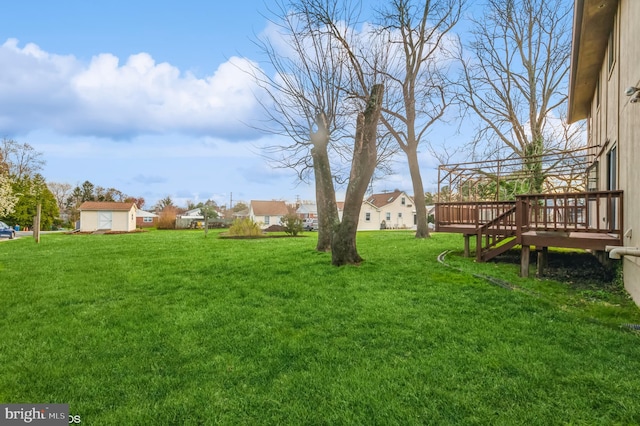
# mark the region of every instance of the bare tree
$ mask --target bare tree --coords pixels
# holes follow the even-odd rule
[[[66,210],[67,202],[68,198],[72,195],[73,186],[68,183],[48,182],[47,185],[48,188],[53,195],[55,199],[58,206],[59,211],[62,212]]]
[[[279,133],[292,139],[291,145],[278,147],[280,165],[297,169],[300,178],[305,178],[312,169],[315,178],[319,225],[318,250],[332,250],[332,264],[356,263],[361,260],[355,249],[355,227],[339,225],[335,195],[334,181],[339,180],[332,168],[336,160],[350,159],[351,166],[344,211],[349,220],[355,219],[356,225],[363,198],[376,166],[378,158],[389,158],[362,154],[378,148],[377,139],[378,107],[383,95],[383,85],[375,85],[375,72],[367,73],[364,69],[373,69],[363,60],[367,45],[353,29],[357,21],[361,6],[359,2],[323,0],[300,0],[280,3],[274,14],[277,18],[277,28],[282,31],[290,54],[285,56],[268,38],[259,43],[277,73],[275,77],[269,77],[264,73],[258,73],[260,84],[267,91],[269,118],[280,127]],[[340,142],[356,134],[355,153]],[[375,63],[377,58],[373,55],[367,59]],[[336,243],[341,249],[335,252]],[[356,118],[356,125],[349,123]],[[374,162],[370,169],[371,158]]]
[[[381,113],[382,98],[384,93],[384,85],[376,84],[372,88],[364,111],[358,115],[354,147],[353,160],[349,182],[345,196],[345,202],[342,220],[335,228],[332,240],[332,264],[339,266],[346,264],[359,264],[362,260],[356,249],[356,235],[359,216],[363,199],[376,166],[377,158],[377,128]]]
[[[341,98],[345,98],[340,88],[345,72],[344,50],[333,48],[333,39],[319,29],[313,13],[313,5],[303,1],[299,2],[278,1],[272,5],[271,11],[273,28],[279,32],[275,41],[272,33],[256,41],[276,73],[274,77],[256,68],[255,77],[265,92],[268,99],[261,101],[271,126],[264,126],[263,130],[282,136],[291,143],[267,148],[267,156],[276,166],[295,169],[301,182],[307,180],[312,172],[315,181],[316,203],[318,211],[318,242],[316,247],[317,251],[329,251],[331,247],[331,234],[334,226],[339,220],[330,157],[331,144],[344,136],[345,125],[343,121],[345,114],[341,109]]]
[[[388,67],[385,71],[387,95],[383,107],[382,121],[406,156],[412,181],[417,220],[416,238],[424,238],[429,236],[423,183],[418,160],[418,149],[432,126],[441,120],[453,97],[445,75],[453,57],[448,46],[453,40],[447,35],[459,21],[465,0],[430,1],[392,0],[388,11],[383,13],[383,30],[390,43],[389,57],[386,63]]]
[[[514,153],[524,160],[530,177],[530,191],[541,193],[545,177],[542,164],[537,158],[551,150],[561,150],[564,145],[572,142],[555,136],[550,124],[550,118],[559,117],[558,108],[566,103],[567,93],[566,89],[571,47],[571,29],[572,3],[565,0],[487,0],[483,16],[473,20],[473,39],[468,46],[473,55],[461,61],[464,77],[459,97],[480,119],[481,124],[474,139],[474,148],[484,145],[490,156],[499,156],[506,152]]]
[[[29,143],[20,143],[12,139],[3,138],[0,144],[0,158],[8,168],[8,172],[14,179],[19,180],[25,177],[30,177],[41,171],[46,161],[42,159],[42,153],[38,152]]]

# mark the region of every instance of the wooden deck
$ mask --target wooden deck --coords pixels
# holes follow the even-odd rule
[[[516,201],[501,201],[459,202],[437,203],[435,211],[435,232],[459,233],[465,235],[465,254],[469,256],[469,238],[476,236],[476,260],[481,262],[493,258],[517,245],[522,246],[521,265],[521,275],[528,275],[529,252],[532,246],[544,253],[550,247],[577,248],[604,252],[606,246],[622,246],[623,212],[623,191],[594,191],[572,193],[521,195],[516,197]]]

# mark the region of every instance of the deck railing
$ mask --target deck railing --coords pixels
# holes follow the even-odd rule
[[[459,202],[437,203],[435,207],[435,213],[436,223],[440,225],[470,225],[478,227],[490,222],[513,208],[517,204],[513,201],[480,201],[478,202]]]
[[[528,219],[524,225],[529,230],[601,233],[620,234],[623,221],[623,191],[596,191],[592,192],[550,194],[521,195],[517,197],[518,202],[522,202],[523,217]]]
[[[437,203],[435,210],[436,229],[441,228],[461,226],[478,229],[516,207],[517,215],[505,215],[500,226],[515,226],[518,233],[530,230],[543,231],[554,231],[620,234],[623,221],[623,191],[601,191],[549,194],[518,195],[516,201],[490,201]]]

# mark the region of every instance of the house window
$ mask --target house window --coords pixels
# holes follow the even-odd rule
[[[366,212],[365,215],[365,221],[369,222],[371,218],[371,214],[370,212]]]
[[[386,220],[389,221],[391,220],[391,214],[392,213],[388,212],[386,214]]]
[[[270,216],[265,216],[264,219],[265,219],[264,221],[265,225],[269,225],[270,223]]]
[[[143,223],[151,223],[153,222],[153,218],[151,217],[143,217]]]
[[[406,201],[405,197],[402,197],[401,200],[401,205],[404,205],[402,206],[406,205]]]
[[[398,218],[402,218],[402,212],[399,212],[398,214]]]

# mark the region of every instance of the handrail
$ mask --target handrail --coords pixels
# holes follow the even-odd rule
[[[476,231],[476,253],[477,261],[482,261],[483,255],[503,241],[510,237],[516,235],[517,229],[516,225],[518,209],[517,204],[490,221],[478,227]],[[509,219],[512,215],[516,217]],[[494,232],[487,232],[491,229]]]

